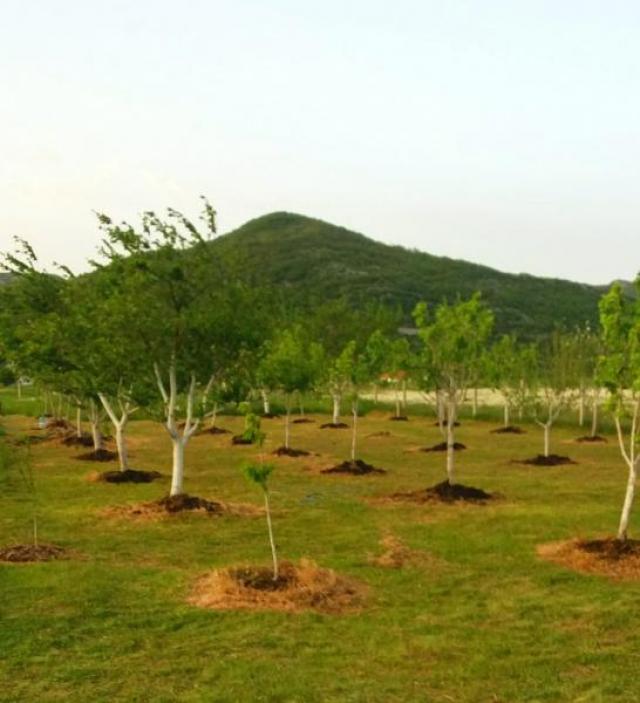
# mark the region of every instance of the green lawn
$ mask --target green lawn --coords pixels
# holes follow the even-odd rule
[[[323,459],[279,459],[272,479],[275,535],[283,558],[307,557],[361,581],[370,588],[363,611],[347,616],[200,610],[184,602],[196,577],[214,567],[244,563],[270,563],[266,529],[263,518],[182,516],[153,523],[108,519],[98,513],[103,506],[153,499],[165,493],[168,481],[141,486],[90,484],[84,478],[96,466],[72,458],[79,452],[57,445],[36,445],[30,450],[37,483],[41,538],[77,551],[78,559],[32,565],[0,565],[0,701],[127,702],[381,702],[408,701],[513,703],[521,701],[632,702],[640,699],[640,584],[583,575],[537,559],[534,548],[539,543],[572,537],[612,534],[616,526],[626,475],[616,446],[564,445],[578,430],[564,427],[555,434],[553,451],[570,454],[578,465],[542,470],[509,464],[511,458],[525,458],[541,451],[541,436],[534,426],[524,436],[491,436],[491,424],[464,422],[458,438],[470,448],[458,455],[460,481],[503,494],[503,500],[484,506],[376,504],[366,498],[428,486],[443,478],[444,456],[403,451],[441,440],[432,418],[392,424],[381,413],[361,420],[361,436],[388,429],[394,436],[363,440],[361,458],[390,470],[386,476],[358,477],[322,476],[313,467],[347,457],[349,432],[319,430],[317,424],[294,426],[293,446],[321,452]],[[260,493],[243,478],[238,466],[256,450],[230,446],[228,437],[196,437],[189,446],[186,488],[192,495],[261,504]],[[30,539],[31,504],[12,476],[5,476],[0,518],[2,545]],[[146,421],[131,425],[134,466],[168,473],[169,443],[162,428]],[[425,566],[393,570],[369,565],[367,555],[380,553],[379,539],[390,533],[432,556]],[[33,420],[14,416],[2,418],[9,436],[33,426]],[[281,420],[265,421],[269,449],[281,444]],[[221,418],[220,424],[239,431],[241,418]]]

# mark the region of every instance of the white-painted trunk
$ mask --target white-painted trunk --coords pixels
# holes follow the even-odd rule
[[[270,400],[267,392],[265,389],[261,389],[261,394],[263,405],[263,415],[269,415],[271,411],[270,410]]]
[[[456,418],[455,405],[451,400],[447,405],[447,420],[446,424],[447,428],[446,432],[447,436],[447,446],[446,463],[447,477],[450,484],[454,484],[455,480],[455,422]]]
[[[592,405],[592,412],[591,433],[591,437],[595,437],[598,433],[599,419],[599,401],[598,394],[594,393]]]
[[[352,407],[353,422],[352,427],[352,437],[351,456],[351,460],[354,461],[356,460],[357,446],[357,438],[358,416],[358,409],[357,402],[355,402]]]
[[[628,460],[629,472],[627,484],[617,537],[621,540],[627,540],[628,528],[631,512],[635,497],[635,492],[637,481],[637,476],[636,463]]]
[[[400,404],[400,397],[399,390],[396,385],[395,392],[395,402],[396,408],[395,415],[396,417],[400,417],[401,413]]]
[[[277,554],[272,525],[268,490],[265,489],[264,493],[265,501],[265,509],[266,513],[269,537],[272,555],[273,569],[273,580],[278,581],[279,571]]]
[[[505,402],[504,407],[504,426],[505,428],[509,426],[510,422],[510,406],[508,402]]]
[[[170,493],[171,496],[181,495],[184,491],[183,485],[184,483],[184,468],[185,442],[184,437],[172,437],[173,453],[172,475]]]
[[[477,417],[478,407],[478,389],[474,387],[472,394],[472,417],[475,418]]]
[[[550,442],[551,428],[551,424],[552,423],[548,422],[544,424],[544,456],[547,457],[550,455]]]
[[[583,428],[585,421],[585,393],[584,388],[580,388],[579,406],[578,410],[579,416],[579,426]]]
[[[334,425],[339,423],[340,419],[341,409],[341,399],[340,394],[334,393],[332,397],[333,401],[333,412],[332,421]]]
[[[103,436],[101,431],[100,424],[99,420],[92,419],[91,422],[92,437],[93,441],[94,451],[97,452],[103,449]]]
[[[217,416],[218,408],[218,403],[214,403],[213,409],[211,415],[209,425],[209,429],[212,430],[216,427]]]

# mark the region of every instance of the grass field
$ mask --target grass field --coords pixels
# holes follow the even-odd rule
[[[512,703],[526,701],[634,702],[640,699],[640,584],[579,574],[536,558],[538,543],[614,533],[627,476],[613,440],[601,447],[567,443],[579,431],[564,427],[555,433],[553,451],[574,457],[578,465],[543,470],[510,464],[512,458],[526,458],[540,452],[541,436],[534,426],[523,436],[494,436],[488,422],[464,422],[457,437],[470,448],[458,454],[459,481],[503,494],[503,499],[483,506],[380,504],[368,498],[428,486],[444,478],[444,455],[404,451],[441,440],[432,418],[394,424],[375,412],[361,420],[361,458],[390,471],[384,476],[349,477],[320,475],[317,469],[347,458],[349,431],[319,431],[318,424],[294,425],[292,446],[317,451],[321,457],[276,460],[272,500],[277,543],[284,559],[308,558],[365,583],[369,593],[361,612],[345,615],[240,611],[206,611],[185,603],[195,579],[212,568],[242,563],[270,563],[266,530],[263,517],[177,516],[154,522],[106,518],[99,513],[103,507],[161,497],[169,481],[139,486],[90,483],[85,478],[96,466],[73,458],[77,451],[55,444],[32,446],[41,539],[73,549],[77,559],[31,565],[0,565],[0,701],[147,702],[381,702],[408,701]],[[261,496],[238,470],[243,460],[256,455],[252,447],[231,447],[228,436],[194,438],[188,448],[186,490],[193,495],[261,505]],[[32,504],[14,476],[4,476],[0,519],[1,545],[30,540]],[[169,443],[161,426],[137,421],[131,425],[131,454],[135,467],[169,472]],[[423,565],[390,570],[370,564],[368,557],[380,553],[380,540],[390,533],[428,556]],[[9,436],[33,428],[33,419],[11,415],[2,419]],[[281,420],[264,421],[268,450],[282,444]],[[242,418],[226,417],[219,424],[238,431]],[[368,434],[385,430],[393,436],[364,439]]]

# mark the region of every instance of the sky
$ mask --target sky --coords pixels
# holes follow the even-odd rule
[[[0,251],[11,249],[14,234],[31,241],[46,266],[55,260],[81,271],[99,246],[95,210],[132,222],[144,210],[174,207],[193,217],[199,210],[199,195],[206,194],[218,210],[221,233],[268,212],[286,210],[324,219],[380,240],[501,269],[602,284],[617,278],[633,279],[640,269],[640,5],[633,0],[394,0],[182,0],[0,0]]]

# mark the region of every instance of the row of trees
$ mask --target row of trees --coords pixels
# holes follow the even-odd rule
[[[619,537],[626,537],[638,466],[640,355],[637,349],[640,325],[640,310],[615,285],[601,303],[602,332],[597,334],[586,328],[569,334],[558,332],[537,345],[522,345],[512,336],[493,339],[493,315],[478,296],[430,309],[422,302],[413,311],[418,335],[413,339],[397,336],[399,314],[379,306],[358,313],[339,301],[302,314],[288,305],[284,294],[246,281],[233,258],[217,258],[208,242],[216,233],[216,213],[206,199],[198,225],[173,209],[164,218],[145,212],[138,227],[98,216],[104,242],[90,273],[77,276],[63,267],[54,275],[40,269],[35,253],[25,241],[4,259],[15,280],[0,290],[0,356],[16,377],[28,376],[44,388],[70,400],[77,410],[79,433],[81,412],[89,418],[95,450],[102,449],[101,425],[106,416],[112,424],[122,470],[129,468],[125,429],[139,407],[163,422],[172,444],[171,496],[184,493],[185,447],[208,416],[214,420],[219,406],[259,395],[268,414],[273,392],[285,399],[284,448],[291,449],[291,413],[296,401],[313,392],[331,397],[334,425],[339,423],[344,403],[349,403],[352,416],[352,460],[356,459],[359,398],[365,389],[392,386],[396,395],[396,414],[400,415],[402,394],[408,386],[419,389],[436,410],[447,444],[446,470],[450,484],[455,481],[455,428],[460,406],[477,386],[496,388],[503,400],[505,427],[513,415],[531,408],[544,433],[545,456],[549,454],[551,429],[563,408],[578,404],[581,425],[589,402],[592,408],[592,434],[596,434],[601,388],[607,389],[629,475]]]

